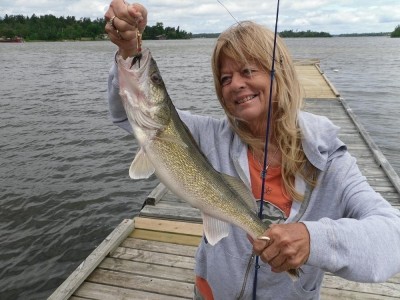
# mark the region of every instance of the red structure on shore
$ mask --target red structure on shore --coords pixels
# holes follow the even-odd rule
[[[16,37],[11,38],[7,38],[1,37],[0,39],[0,43],[23,43],[24,41],[22,37],[14,36]]]

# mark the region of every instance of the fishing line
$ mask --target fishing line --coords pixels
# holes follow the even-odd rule
[[[240,23],[233,15],[223,3],[219,0],[216,1],[230,14],[230,15],[236,22],[236,23],[240,25]]]
[[[237,25],[242,27],[242,26],[241,22],[234,17],[234,16],[226,6],[226,5],[223,4],[220,0],[216,0],[229,14],[235,21],[237,24]],[[275,58],[270,54],[268,50],[261,45],[260,45],[267,55],[268,54],[275,62]],[[282,62],[281,60],[277,61],[281,64],[282,64]]]

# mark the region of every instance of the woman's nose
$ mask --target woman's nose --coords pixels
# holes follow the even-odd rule
[[[244,88],[245,84],[245,81],[243,77],[240,73],[234,73],[231,80],[232,80],[231,85],[233,88],[238,89]]]

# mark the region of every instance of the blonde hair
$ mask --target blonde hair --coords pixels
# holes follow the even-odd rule
[[[301,201],[304,197],[295,190],[294,181],[295,175],[299,174],[308,183],[315,187],[317,171],[307,160],[301,145],[301,134],[297,122],[299,112],[303,105],[303,94],[292,59],[282,39],[277,37],[275,61],[275,72],[273,90],[273,99],[271,115],[272,119],[271,123],[272,127],[271,136],[275,139],[282,154],[282,176],[285,192],[294,199]],[[243,21],[229,28],[220,35],[215,46],[212,58],[212,67],[215,87],[217,96],[228,118],[233,129],[245,143],[254,149],[260,149],[264,147],[265,137],[256,137],[251,134],[246,123],[232,116],[227,109],[222,94],[221,76],[220,69],[223,56],[245,64],[250,60],[255,62],[261,66],[263,70],[271,74],[274,37],[274,33],[268,29],[251,21]]]

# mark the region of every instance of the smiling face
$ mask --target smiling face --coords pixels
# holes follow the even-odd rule
[[[245,64],[241,64],[223,54],[220,61],[220,82],[223,101],[226,109],[233,117],[242,121],[248,124],[248,128],[252,131],[254,135],[261,135],[265,129],[265,121],[267,117],[267,111],[270,89],[270,75],[262,69],[262,67],[256,63],[250,61]]]
[[[215,91],[218,99],[228,118],[231,128],[242,140],[253,148],[257,148],[264,145],[268,113],[271,69],[274,68],[274,72],[271,118],[269,122],[271,136],[281,136],[283,145],[291,139],[291,143],[297,143],[298,137],[293,133],[297,132],[297,124],[298,114],[302,106],[303,95],[293,62],[283,40],[277,36],[275,49],[275,39],[274,32],[262,26],[250,21],[244,21],[232,26],[220,34],[214,48],[211,62]]]

